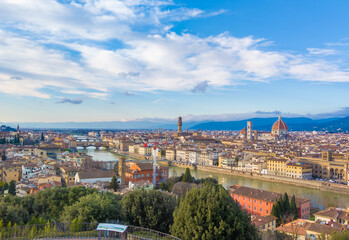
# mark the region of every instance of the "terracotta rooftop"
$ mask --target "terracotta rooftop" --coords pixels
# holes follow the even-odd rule
[[[103,171],[98,171],[82,172],[78,172],[79,176],[80,179],[84,179],[99,178],[109,178],[114,176],[116,174],[112,171],[105,171],[101,170]]]
[[[315,216],[328,218],[332,219],[336,219],[338,215],[337,209],[335,207],[332,207],[328,208],[324,210],[318,212],[314,214]]]

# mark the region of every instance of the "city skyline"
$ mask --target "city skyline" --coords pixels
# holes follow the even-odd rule
[[[349,109],[346,104],[349,79],[348,64],[349,29],[347,12],[349,3],[345,1],[330,3],[323,1],[312,2],[296,1],[281,3],[277,0],[248,2],[242,1],[156,1],[72,1],[37,0],[33,1],[2,1],[0,11],[0,80],[1,122],[58,122],[127,121],[141,119],[174,119],[180,115],[185,119],[195,118],[199,121],[216,119],[226,121],[253,117],[284,116],[304,116],[313,118],[344,117],[349,115]]]

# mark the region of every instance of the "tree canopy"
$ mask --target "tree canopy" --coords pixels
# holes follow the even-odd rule
[[[120,219],[121,215],[120,210],[120,202],[114,194],[106,193],[99,193],[95,192],[95,193],[82,197],[76,202],[70,206],[66,206],[62,214],[61,218],[61,222],[77,222],[81,223],[88,222],[102,222],[106,220],[116,220]]]
[[[233,200],[228,192],[221,185],[213,184],[203,184],[202,188],[194,188],[186,194],[185,198],[181,201],[179,206],[174,213],[174,222],[170,229],[171,234],[185,240],[190,239],[247,239],[251,240],[260,238],[256,229],[252,224],[249,216],[241,210],[237,203]]]
[[[182,182],[189,182],[189,183],[194,181],[194,179],[191,175],[190,170],[189,168],[186,168],[186,170],[182,178]]]
[[[173,213],[177,203],[176,197],[169,194],[153,190],[148,191],[144,190],[135,190],[123,196],[121,203],[122,203],[123,219],[127,224],[139,226],[156,230],[163,232],[169,232],[169,227],[173,222]]]

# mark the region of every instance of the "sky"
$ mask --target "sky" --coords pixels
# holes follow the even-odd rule
[[[184,121],[218,120],[231,120],[259,116],[306,116],[314,118],[339,117],[349,116],[349,14],[349,0],[294,0],[290,1],[270,0],[222,0],[218,1],[198,0],[159,1],[151,0],[0,0],[0,122],[130,121],[144,119],[173,119],[181,115]]]

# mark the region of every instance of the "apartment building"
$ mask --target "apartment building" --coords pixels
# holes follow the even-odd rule
[[[238,185],[234,185],[229,188],[231,196],[235,201],[237,201],[242,209],[253,215],[258,215],[263,216],[270,215],[275,202],[280,199],[283,195],[278,193],[266,191],[258,189],[246,187]],[[299,218],[305,219],[309,219],[310,215],[310,199],[296,198],[296,203],[298,210]]]

